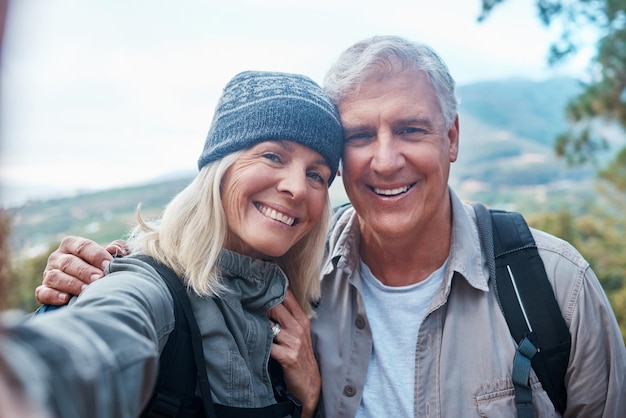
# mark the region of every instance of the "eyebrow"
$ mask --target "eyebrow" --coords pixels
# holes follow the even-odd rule
[[[367,125],[356,125],[354,126],[344,127],[343,130],[344,136],[346,136],[353,133],[358,132],[365,131],[373,129]]]
[[[289,152],[295,152],[295,149],[291,143],[290,140],[275,140],[271,142],[273,142]],[[315,166],[316,165],[323,165],[327,167],[331,167],[323,157],[319,159],[314,161]],[[310,149],[312,148],[308,147],[306,147]]]
[[[422,118],[418,117],[416,118],[412,118],[400,119],[396,122],[403,125],[413,125],[411,124],[425,125],[431,127],[433,124],[432,120],[428,118]]]
[[[273,142],[280,146],[284,149],[288,151],[293,152],[294,150],[294,148],[292,144],[286,140],[274,140],[270,142]]]
[[[432,120],[428,118],[414,117],[408,118],[403,118],[392,121],[394,125],[414,125],[412,124],[423,125],[432,128],[433,124]],[[374,129],[369,125],[363,124],[351,126],[346,127],[344,126],[343,132],[345,136],[358,132],[367,131]]]

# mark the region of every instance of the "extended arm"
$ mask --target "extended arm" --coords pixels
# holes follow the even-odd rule
[[[55,416],[72,417],[136,417],[151,395],[154,381],[158,372],[158,355],[174,322],[171,296],[161,281],[154,278],[152,272],[136,263],[126,262],[129,266],[126,271],[110,274],[107,279],[93,284],[68,308],[33,317],[24,322],[14,323],[6,321],[6,338],[0,338],[0,354],[36,405],[42,405]]]

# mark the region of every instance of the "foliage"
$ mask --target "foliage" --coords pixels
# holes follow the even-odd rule
[[[45,253],[23,260],[15,261],[11,269],[9,282],[11,291],[8,295],[8,307],[28,312],[33,312],[38,306],[34,293],[35,288],[42,283],[43,272],[47,263],[48,255],[58,247],[60,243],[54,243]]]
[[[7,297],[9,286],[9,279],[10,275],[9,272],[11,255],[9,247],[7,244],[7,237],[9,236],[10,228],[10,217],[8,213],[2,210],[0,213],[0,310],[6,309]]]
[[[600,177],[610,182],[614,185],[616,189],[626,194],[626,148],[623,148],[617,156],[614,161],[609,164],[607,168],[606,168],[600,172]]]
[[[536,0],[540,20],[547,26],[558,19],[562,29],[560,37],[550,46],[549,64],[555,64],[578,52],[582,43],[579,37],[581,27],[592,27],[598,30],[599,36],[596,54],[591,63],[590,82],[586,83],[581,94],[569,102],[566,108],[566,115],[571,123],[571,129],[557,137],[555,148],[558,154],[565,157],[570,163],[579,164],[596,160],[597,152],[610,146],[611,140],[604,131],[597,129],[596,123],[600,120],[616,122],[621,128],[626,128],[626,0]],[[494,7],[506,0],[482,0],[482,14],[478,17],[479,21],[486,19]],[[614,163],[622,165],[622,169],[613,171],[618,177],[613,179],[625,183],[624,159]]]
[[[27,312],[32,312],[37,308],[38,304],[34,296],[34,289],[41,284],[43,271],[46,265],[48,254],[58,247],[59,243],[54,243],[43,253],[35,257],[21,258],[14,257],[14,251],[10,248],[9,241],[12,232],[11,228],[12,218],[11,213],[3,210],[0,213],[0,311],[8,309],[18,309]]]
[[[626,234],[626,214],[623,210],[626,201],[626,197],[622,194],[616,194],[613,186],[609,183],[598,183],[598,194],[605,197],[604,204],[592,207],[587,215],[574,216],[569,209],[563,208],[555,213],[539,213],[529,217],[529,223],[536,228],[544,230],[569,242],[589,261],[591,267],[596,274],[611,303],[626,343],[626,242],[623,238]]]

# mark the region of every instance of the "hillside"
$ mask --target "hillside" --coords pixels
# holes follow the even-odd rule
[[[564,131],[567,126],[564,110],[569,99],[579,94],[582,90],[580,83],[572,78],[555,78],[540,82],[516,78],[475,83],[458,87],[457,93],[461,100],[460,111],[488,124],[494,129],[508,131],[520,137],[551,147],[556,136]]]
[[[189,183],[190,178],[179,179],[127,188],[114,189],[51,200],[30,202],[20,207],[8,210],[13,219],[10,240],[15,256],[20,257],[34,256],[48,248],[51,243],[57,242],[66,235],[79,235],[88,237],[100,243],[107,243],[124,235],[130,226],[135,225],[135,213],[138,204],[142,203],[142,213],[149,218],[157,218],[166,203]]]

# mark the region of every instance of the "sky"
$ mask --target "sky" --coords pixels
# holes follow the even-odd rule
[[[238,72],[251,69],[302,73],[322,84],[325,72],[344,49],[361,39],[380,34],[398,35],[430,44],[442,55],[458,84],[520,76],[539,80],[558,75],[584,76],[591,52],[582,52],[562,66],[550,69],[547,64],[548,44],[558,36],[558,27],[544,28],[536,17],[535,0],[509,0],[495,9],[485,22],[477,23],[481,0],[262,0],[106,0],[9,0],[1,61],[0,88],[0,207],[18,206],[28,199],[46,199],[81,192],[138,184],[178,173],[193,174],[222,87]]]

